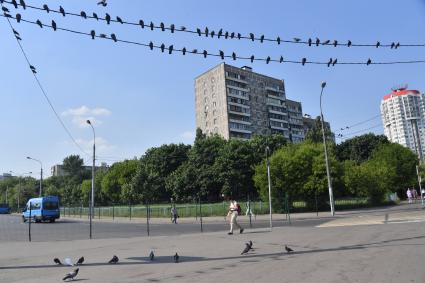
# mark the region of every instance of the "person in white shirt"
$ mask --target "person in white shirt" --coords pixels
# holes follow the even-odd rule
[[[231,200],[230,202],[229,209],[227,216],[228,217],[230,217],[230,230],[228,233],[228,235],[232,235],[234,227],[238,228],[240,233],[243,233],[244,229],[237,223],[238,209],[238,204],[235,200]]]

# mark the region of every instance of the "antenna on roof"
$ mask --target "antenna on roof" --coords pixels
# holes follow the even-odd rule
[[[399,84],[401,85],[397,85],[391,88],[392,91],[396,91],[405,90],[408,88],[408,84]]]

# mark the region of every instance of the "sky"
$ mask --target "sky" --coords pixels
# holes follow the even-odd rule
[[[93,133],[85,121],[90,118],[96,131],[97,163],[104,162],[111,164],[116,161],[140,157],[147,149],[170,143],[193,143],[195,130],[195,110],[194,77],[223,62],[220,58],[164,53],[144,47],[88,37],[29,24],[11,22],[22,38],[22,44],[32,65],[37,68],[37,75],[56,111],[75,141],[71,139],[58,120],[44,97],[27,65],[5,18],[0,17],[0,84],[0,173],[12,171],[19,174],[31,171],[36,178],[40,168],[38,163],[25,158],[29,156],[42,161],[45,175],[49,176],[51,166],[61,163],[66,156],[78,153],[89,166],[92,152]],[[109,0],[106,7],[98,6],[96,0],[75,0],[45,1],[25,0],[27,4],[40,7],[46,4],[53,10],[62,5],[68,12],[104,15],[119,16],[126,21],[150,23],[181,26],[193,29],[226,30],[259,36],[303,39],[316,38],[369,44],[398,42],[402,44],[425,43],[425,0],[368,0],[344,1],[336,0],[260,1],[232,0],[202,1],[196,0],[158,1]],[[348,138],[369,132],[383,134],[379,108],[382,97],[390,92],[393,86],[408,84],[410,88],[425,91],[425,64],[387,65],[338,65],[329,68],[323,65],[280,64],[226,59],[226,63],[239,67],[249,65],[256,72],[284,80],[287,98],[302,102],[303,113],[319,116],[319,98],[322,80],[327,82],[323,97],[324,118],[331,123],[332,130]],[[143,29],[139,27],[104,22],[19,8],[22,18],[49,24],[53,18],[58,26],[80,31],[109,34],[115,33],[119,39],[148,43],[172,45],[176,48],[198,49],[216,53],[221,49],[227,54],[234,52],[240,56],[249,56],[278,58],[282,56],[287,60],[299,60],[304,57],[310,60],[327,62],[330,57],[343,61],[366,62],[368,58],[377,61],[425,60],[425,47],[405,47],[394,50],[388,48],[309,46],[288,43],[256,42],[201,37],[188,33]],[[13,15],[17,12],[11,5],[7,5]],[[356,125],[341,132],[340,128]]]

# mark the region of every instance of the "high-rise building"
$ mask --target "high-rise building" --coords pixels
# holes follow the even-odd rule
[[[213,134],[218,134],[226,139],[234,138],[249,139],[255,134],[281,134],[286,138],[295,142],[304,141],[304,134],[302,120],[302,108],[300,102],[291,101],[286,99],[284,81],[253,72],[251,67],[239,68],[222,63],[199,76],[195,80],[196,126],[208,135]]]
[[[397,143],[409,148],[417,154],[419,159],[423,161],[425,146],[425,113],[424,94],[416,90],[410,90],[406,87],[394,89],[390,94],[385,95],[381,103],[381,112],[384,129],[385,134],[390,141]]]

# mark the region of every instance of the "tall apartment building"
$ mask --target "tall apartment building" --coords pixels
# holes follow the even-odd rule
[[[239,68],[222,63],[199,76],[195,80],[196,126],[208,135],[213,134],[218,134],[226,139],[234,138],[249,139],[255,134],[265,135],[270,133],[281,134],[286,138],[295,142],[304,141],[304,135],[302,123],[302,110],[301,103],[286,99],[284,81],[253,72],[250,67]]]
[[[384,129],[385,134],[390,141],[397,143],[409,148],[417,154],[419,159],[423,162],[424,161],[425,139],[425,102],[424,104],[425,95],[416,90],[410,90],[406,87],[395,89],[389,94],[384,96],[383,100],[381,102],[381,112]]]

